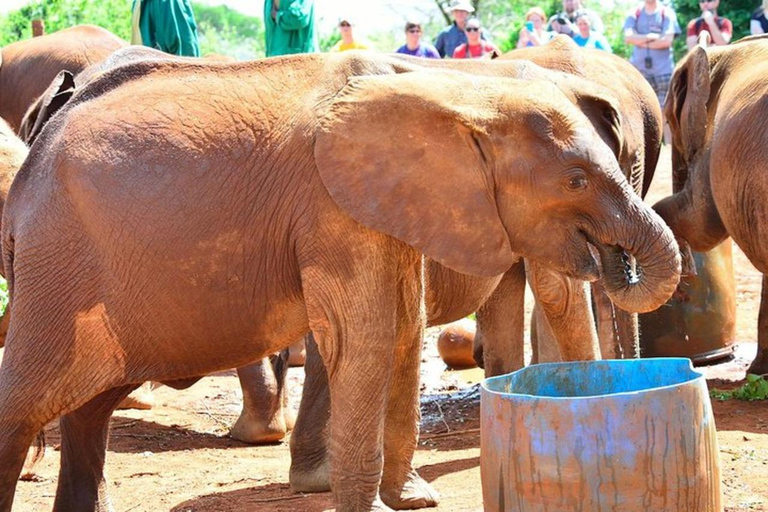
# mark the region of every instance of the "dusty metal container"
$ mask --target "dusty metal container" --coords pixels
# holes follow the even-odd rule
[[[728,239],[707,253],[693,253],[698,275],[683,277],[677,292],[668,302],[655,311],[639,315],[641,355],[645,357],[689,357],[696,363],[704,363],[725,357],[733,352],[735,337],[736,295],[732,256],[732,241]]]
[[[513,373],[484,380],[481,390],[481,472],[485,511],[616,511],[722,512],[718,450],[714,420],[705,380],[684,357],[649,359],[535,364]]]

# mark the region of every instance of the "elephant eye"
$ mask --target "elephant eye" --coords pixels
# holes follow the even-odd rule
[[[586,175],[581,171],[570,173],[566,180],[566,186],[568,190],[573,191],[580,191],[586,189],[588,185],[588,180]]]

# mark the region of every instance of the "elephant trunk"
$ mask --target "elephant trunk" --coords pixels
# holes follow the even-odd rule
[[[603,274],[603,282],[606,292],[616,306],[626,311],[642,313],[654,310],[666,302],[676,289],[681,273],[681,259],[677,243],[671,231],[655,212],[641,204],[635,204],[627,216],[621,232],[605,240],[600,240],[595,244],[600,255]],[[630,256],[635,257],[636,269],[632,266]]]

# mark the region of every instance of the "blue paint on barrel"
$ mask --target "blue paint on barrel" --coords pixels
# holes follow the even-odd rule
[[[481,398],[481,466],[485,510],[500,511],[647,510],[717,512],[721,510],[718,454],[713,417],[705,380],[684,357],[650,359],[555,363],[534,365],[508,375],[488,379],[483,383]]]

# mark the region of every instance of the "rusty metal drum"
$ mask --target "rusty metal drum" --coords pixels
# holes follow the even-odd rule
[[[667,303],[656,310],[639,316],[641,355],[645,357],[688,357],[698,364],[720,359],[733,353],[735,338],[736,295],[732,256],[732,241],[728,239],[707,253],[693,253],[698,275],[683,277],[677,291]]]
[[[626,512],[655,510],[669,512],[722,512],[718,451],[714,419],[705,379],[686,358],[657,358],[649,359],[535,364],[513,373],[484,380],[481,390],[481,473],[485,511],[548,512],[615,510]]]

